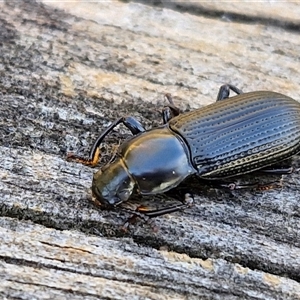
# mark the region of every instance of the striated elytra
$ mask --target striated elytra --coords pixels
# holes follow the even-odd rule
[[[143,195],[152,195],[166,192],[174,188],[191,175],[195,175],[206,180],[217,180],[240,175],[258,170],[272,171],[272,166],[291,157],[300,151],[300,104],[291,98],[279,93],[267,91],[258,91],[246,93],[231,85],[224,85],[220,89],[216,102],[203,108],[180,114],[178,109],[174,106],[171,96],[167,94],[170,105],[163,110],[163,126],[146,131],[138,121],[131,117],[121,118],[112,123],[99,137],[90,151],[90,157],[86,159],[71,154],[68,158],[87,164],[96,164],[99,157],[99,146],[106,135],[114,129],[118,124],[123,123],[135,136],[121,144],[114,158],[94,175],[92,189],[95,202],[104,207],[116,206],[128,200],[133,193],[139,193]],[[191,205],[192,199],[188,194],[181,199],[182,204],[164,209],[159,209],[152,211],[142,209],[137,211],[147,216],[153,217],[182,209]],[[287,169],[275,169],[274,173],[287,173]],[[239,94],[233,97],[229,97],[230,89]]]

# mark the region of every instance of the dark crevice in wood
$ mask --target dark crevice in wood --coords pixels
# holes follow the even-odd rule
[[[170,9],[184,13],[185,12],[195,15],[204,17],[209,18],[224,20],[224,22],[232,22],[250,24],[262,24],[262,25],[278,27],[280,28],[298,33],[300,28],[300,23],[292,22],[287,20],[281,19],[277,19],[270,17],[247,15],[245,11],[245,13],[240,13],[232,12],[220,9],[211,9],[201,5],[199,1],[195,6],[193,3],[187,3],[174,1],[154,0],[147,1],[143,0],[132,0],[130,1],[126,0],[122,2],[136,2],[157,7],[166,8]],[[220,3],[220,8],[222,7]]]

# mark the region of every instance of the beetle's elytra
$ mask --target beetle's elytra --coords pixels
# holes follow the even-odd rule
[[[90,157],[86,159],[71,154],[68,158],[87,164],[96,164],[99,157],[99,147],[103,139],[113,128],[122,123],[132,132],[133,137],[125,142],[120,146],[114,159],[94,174],[92,186],[93,194],[97,203],[105,207],[116,206],[128,200],[133,193],[139,193],[143,195],[152,195],[166,192],[174,188],[191,175],[195,175],[207,180],[212,180],[236,176],[262,169],[268,171],[269,167],[291,157],[300,151],[300,103],[287,96],[278,93],[267,91],[260,91],[243,93],[233,85],[225,85],[220,88],[216,103],[207,106],[187,113],[179,114],[179,110],[175,107],[169,94],[167,96],[171,104],[163,110],[163,126],[146,131],[140,123],[131,117],[121,118],[112,123],[99,137],[90,151]],[[151,211],[140,211],[146,215],[152,217],[179,210],[190,205],[192,201],[190,197],[185,197],[180,205],[166,209]],[[230,89],[239,94],[229,98]],[[276,173],[286,173],[286,169],[276,169]]]

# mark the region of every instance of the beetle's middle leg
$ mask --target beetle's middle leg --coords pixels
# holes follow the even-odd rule
[[[172,213],[183,210],[192,206],[194,201],[193,197],[189,194],[188,193],[184,195],[184,200],[180,201],[183,203],[176,205],[172,206],[158,209],[154,210],[152,210],[138,209],[139,212],[145,215],[150,218],[152,218],[160,216],[167,214]]]
[[[181,195],[177,195],[179,196],[175,198],[181,202],[181,204],[179,204],[167,207],[151,210],[144,206],[138,206],[135,210],[131,209],[128,209],[124,203],[124,207],[121,206],[123,210],[133,213],[133,217],[139,217],[143,219],[148,220],[148,219],[179,211],[183,210],[192,206],[194,201],[193,197],[190,193],[185,193],[181,199]]]
[[[217,101],[223,100],[229,98],[230,92],[230,90],[234,91],[238,95],[243,93],[243,91],[239,89],[235,86],[230,84],[225,84],[220,87],[217,97]]]
[[[174,117],[179,115],[180,113],[180,109],[174,105],[173,99],[171,95],[171,94],[167,93],[166,95],[165,93],[165,98],[167,99],[170,104],[164,108],[162,112],[163,122],[165,124],[169,121]]]
[[[179,211],[183,210],[192,206],[194,201],[193,197],[189,194],[185,194],[184,199],[185,200],[179,200],[183,203],[176,205],[167,207],[153,210],[149,210],[148,208],[144,206],[140,206],[138,207],[134,210],[124,206],[120,206],[121,209],[130,213],[132,213],[132,216],[125,222],[121,228],[123,231],[127,231],[129,225],[135,223],[137,219],[138,218],[139,218],[148,223],[152,226],[155,231],[157,230],[156,226],[152,223],[152,218]]]
[[[130,130],[133,135],[140,133],[145,131],[144,127],[134,118],[132,117],[121,117],[113,122],[110,126],[108,126],[104,132],[99,136],[93,145],[90,151],[89,156],[90,157],[86,158],[70,153],[67,155],[67,159],[82,163],[82,164],[94,166],[96,165],[99,159],[100,153],[100,148],[99,150],[100,145],[105,137],[118,125],[122,123],[125,126]]]

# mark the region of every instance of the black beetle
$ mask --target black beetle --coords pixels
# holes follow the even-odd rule
[[[128,200],[133,193],[138,193],[142,195],[152,195],[166,192],[176,187],[188,177],[194,174],[205,180],[217,180],[245,174],[258,170],[282,174],[291,172],[291,168],[283,169],[273,169],[269,167],[287,159],[300,151],[300,104],[291,98],[279,93],[267,91],[259,91],[244,93],[233,85],[223,85],[220,89],[215,103],[196,110],[181,114],[174,105],[171,96],[167,94],[170,105],[163,110],[163,126],[146,131],[138,121],[131,117],[121,118],[112,123],[99,137],[91,149],[89,158],[85,159],[71,154],[67,158],[87,164],[95,165],[99,157],[99,147],[105,136],[121,122],[135,135],[120,146],[113,160],[94,174],[92,186],[92,190],[95,202],[104,207],[114,207]],[[153,217],[178,210],[191,205],[193,199],[187,195],[180,205],[152,211],[140,210],[145,216]],[[229,98],[230,89],[239,95]]]

